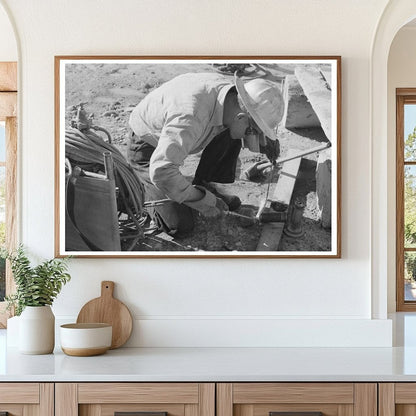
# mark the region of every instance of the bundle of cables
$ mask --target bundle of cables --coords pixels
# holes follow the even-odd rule
[[[117,201],[120,219],[127,214],[127,219],[120,221],[121,237],[123,237],[123,233],[131,229],[130,224],[139,232],[141,225],[141,220],[143,216],[144,192],[143,186],[133,169],[119,150],[113,145],[104,141],[102,137],[90,129],[86,129],[82,131],[75,128],[68,127],[65,132],[65,154],[72,165],[79,166],[81,169],[95,173],[101,173],[105,172],[103,154],[107,152],[111,153],[114,165],[114,173],[116,185],[118,190]]]

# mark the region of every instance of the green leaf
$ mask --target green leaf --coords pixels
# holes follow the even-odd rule
[[[34,267],[31,266],[30,261],[22,245],[20,245],[15,251],[0,253],[2,255],[9,260],[16,285],[16,293],[6,297],[7,308],[14,309],[16,315],[20,315],[25,306],[38,306],[51,305],[63,287],[72,278],[68,272],[68,258],[46,260]]]

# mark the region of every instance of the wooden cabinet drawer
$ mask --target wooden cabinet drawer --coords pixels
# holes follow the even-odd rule
[[[313,412],[317,415],[320,411],[323,416],[377,416],[377,385],[373,383],[219,383],[217,387],[217,416],[278,416],[271,413],[280,412],[295,416],[308,413],[312,416]]]
[[[77,415],[84,416],[113,416],[117,412],[147,412],[156,413],[165,412],[167,416],[215,416],[215,383],[57,383],[55,387],[56,416],[73,416]]]
[[[54,416],[54,386],[50,383],[0,383],[0,415],[3,412],[7,412],[8,416],[39,416]]]
[[[416,382],[411,383],[379,383],[379,416],[416,416]]]

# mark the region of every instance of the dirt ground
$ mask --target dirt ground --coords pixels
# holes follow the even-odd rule
[[[106,129],[111,133],[114,144],[125,154],[129,129],[128,122],[131,111],[143,97],[166,81],[182,73],[191,72],[213,72],[213,67],[209,64],[143,64],[139,66],[122,62],[115,64],[72,64],[66,66],[66,120],[68,124],[73,115],[74,106],[84,102],[86,111],[94,115],[94,124]],[[218,220],[207,219],[197,215],[195,229],[191,235],[179,238],[173,238],[164,234],[154,236],[138,243],[134,251],[198,251],[255,251],[263,226],[257,223],[247,225],[242,219],[227,216]],[[316,155],[310,155],[303,159],[294,192],[294,198],[301,198],[306,204],[303,216],[304,235],[296,239],[283,235],[278,251],[305,251],[318,252],[331,250],[331,231],[321,228],[316,200],[315,182]],[[244,148],[240,154],[240,171],[234,184],[220,186],[223,191],[240,197],[244,208],[249,208],[257,212],[261,199],[265,197],[269,177],[261,177],[254,181],[248,181],[241,174],[254,163],[266,159],[264,155],[252,153]],[[281,127],[278,132],[283,157],[289,148],[303,150],[316,146],[325,139],[321,129],[305,129],[295,132]],[[192,178],[199,160],[199,155],[190,155],[181,170],[184,175]],[[288,74],[293,67],[280,67],[275,69],[276,76]],[[278,168],[272,175],[271,194],[278,177]]]

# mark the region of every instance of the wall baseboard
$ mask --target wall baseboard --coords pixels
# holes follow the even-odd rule
[[[133,334],[125,346],[130,347],[392,347],[392,320],[350,319],[234,319],[193,319],[188,317],[183,319],[164,319],[138,318],[134,319]],[[57,326],[63,323],[71,322],[71,318],[65,317],[57,317]]]

